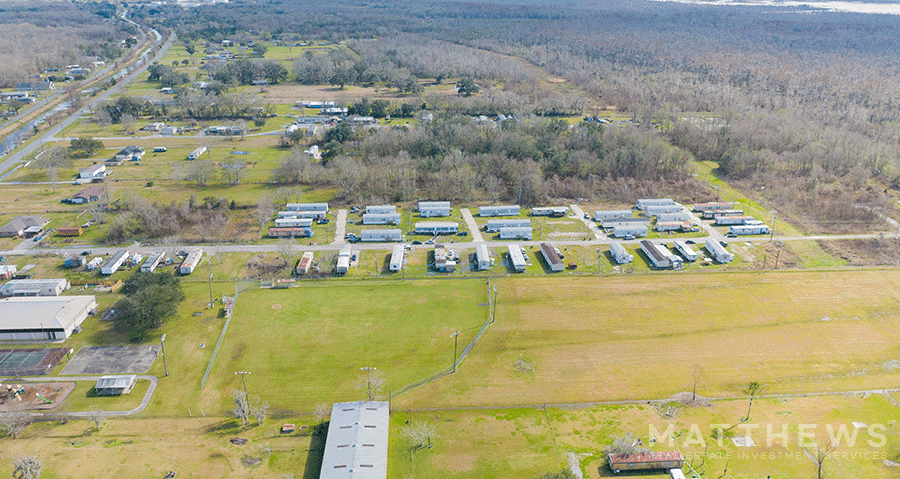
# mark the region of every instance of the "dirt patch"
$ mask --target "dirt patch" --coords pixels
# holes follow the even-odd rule
[[[247,444],[248,442],[247,438],[236,437],[235,438],[231,438],[229,442],[233,445],[239,446],[243,446]]]
[[[582,232],[551,232],[550,231],[549,236],[554,237],[582,237],[586,236],[586,233]]]
[[[277,310],[282,308],[282,305],[280,304],[274,304],[273,306],[272,304],[272,309],[273,309]]]
[[[247,466],[256,466],[260,464],[261,464],[262,460],[261,458],[252,457],[248,456],[244,456],[242,459],[242,463]]]
[[[0,388],[0,412],[12,412],[30,410],[49,410],[55,408],[64,401],[76,386],[75,382],[22,383],[12,382],[3,384]],[[14,391],[20,391],[17,398]],[[6,388],[11,385],[11,389]]]

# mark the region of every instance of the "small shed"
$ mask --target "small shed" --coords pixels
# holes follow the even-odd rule
[[[95,386],[97,396],[130,394],[136,383],[136,375],[123,375],[121,376],[102,376],[97,382]]]

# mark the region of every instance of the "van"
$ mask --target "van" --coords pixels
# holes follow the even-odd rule
[[[154,147],[152,151],[156,153],[161,152],[165,152],[167,151],[167,147]]]

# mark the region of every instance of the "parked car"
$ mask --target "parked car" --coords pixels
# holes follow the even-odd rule
[[[436,242],[432,239],[429,239],[424,242],[424,244],[429,245],[431,245],[435,243]]]
[[[584,219],[590,219],[590,218],[589,214],[585,213],[583,216]]]
[[[317,224],[327,224],[329,223],[329,219],[327,218],[321,218],[317,220]]]
[[[721,242],[720,240],[720,244],[724,247],[727,247],[728,245],[727,241],[722,240]]]
[[[415,245],[419,245],[423,244],[422,241],[416,240],[415,240],[410,244]]]
[[[91,254],[91,251],[83,251],[80,253],[82,256],[86,256]]]
[[[360,210],[360,208],[355,206],[354,206],[350,208],[350,213],[358,213]]]
[[[685,241],[686,244],[695,244],[695,241],[690,239]]]

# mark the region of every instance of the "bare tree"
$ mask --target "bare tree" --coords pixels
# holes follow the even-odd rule
[[[13,412],[0,415],[0,432],[2,432],[8,437],[17,438],[31,422],[31,417],[28,413],[22,412]]]
[[[317,423],[321,424],[330,414],[331,410],[326,403],[319,403],[316,407],[314,413]]]
[[[43,170],[51,183],[53,193],[56,193],[56,183],[58,179],[59,170],[70,167],[71,161],[68,155],[66,148],[58,146],[54,146],[47,151],[32,163],[32,166]]]
[[[696,392],[699,385],[702,380],[703,376],[703,371],[702,367],[695,363],[692,368],[692,402],[696,400]]]
[[[257,423],[257,425],[261,425],[265,420],[267,416],[267,412],[270,407],[268,404],[264,403],[257,399],[255,407],[251,408],[250,412],[253,417]]]
[[[224,169],[223,174],[228,181],[235,185],[239,183],[241,174],[246,168],[246,164],[242,160],[236,159],[228,160],[223,164]]]
[[[260,228],[262,228],[269,224],[275,211],[274,201],[270,195],[264,195],[259,201],[257,205],[257,218]]]
[[[28,454],[12,458],[14,467],[13,476],[16,479],[39,479],[41,474],[42,466],[42,460],[37,456],[30,454]]]
[[[103,224],[106,216],[106,205],[103,201],[99,201],[87,207],[87,212],[90,217],[95,223],[99,224]]]
[[[184,177],[184,181],[192,181],[196,182],[197,186],[205,186],[212,176],[216,173],[217,167],[213,162],[207,161],[193,161],[190,165],[186,167],[186,173]]]
[[[369,369],[364,376],[361,377],[357,385],[357,389],[366,394],[366,396],[371,402],[379,394],[385,383],[385,379],[381,371],[373,369]]]
[[[649,452],[649,448],[644,447],[640,439],[634,437],[634,436],[631,432],[627,432],[621,437],[613,436],[613,442],[603,450],[607,454],[636,454]]]
[[[816,479],[825,479],[827,476],[825,470],[825,465],[828,459],[830,458],[836,446],[833,442],[823,447],[822,445],[817,443],[815,454],[809,453],[807,450],[807,454],[812,458],[816,468]]]
[[[242,391],[237,390],[233,390],[234,407],[232,410],[232,414],[239,419],[240,419],[242,426],[246,426],[249,422],[249,418],[251,414],[249,402],[247,396],[247,394]]]
[[[136,121],[134,116],[129,114],[123,114],[120,119],[120,123],[122,124],[125,133],[134,133],[135,121]]]
[[[494,175],[489,175],[483,179],[483,186],[485,190],[488,194],[493,204],[501,197],[505,188],[502,181]]]
[[[96,431],[99,431],[102,424],[106,421],[107,417],[105,412],[95,407],[91,407],[89,411],[89,417],[94,423]]]
[[[94,113],[93,118],[101,127],[101,131],[105,131],[106,127],[112,124],[112,118],[108,111],[101,109]]]
[[[436,438],[437,428],[435,424],[430,424],[427,420],[419,422],[413,422],[404,426],[401,430],[401,434],[407,438],[411,454],[420,449],[432,447],[432,440]]]

